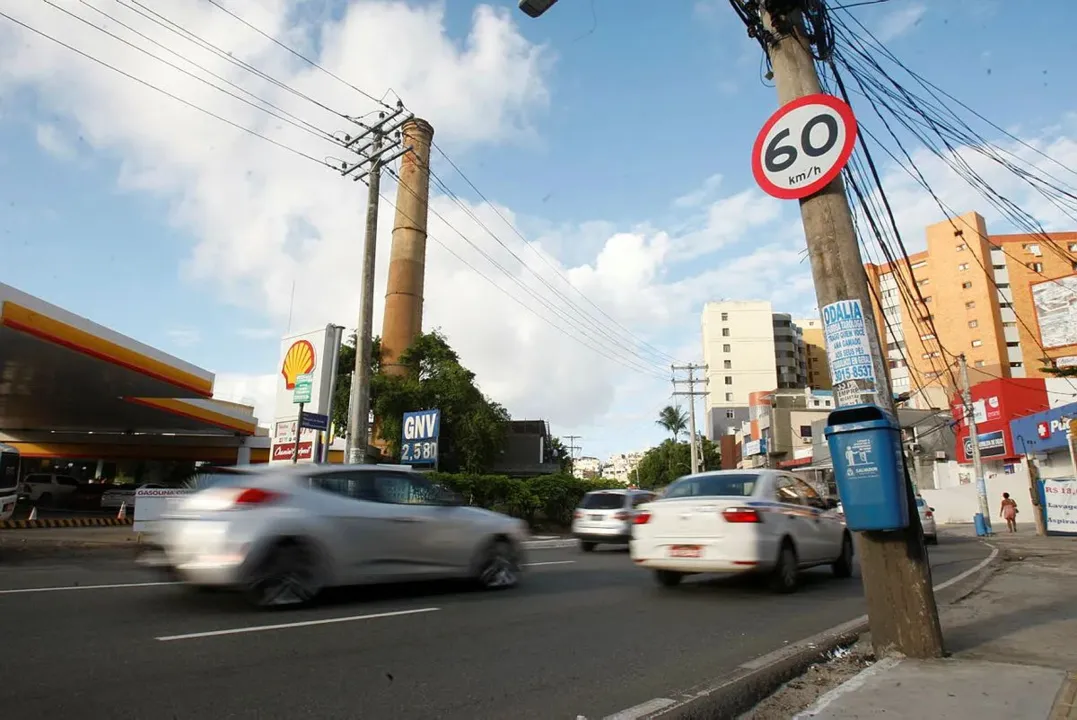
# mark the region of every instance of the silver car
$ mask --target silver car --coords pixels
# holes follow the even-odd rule
[[[644,490],[612,489],[586,493],[575,511],[572,526],[572,534],[579,542],[580,549],[584,552],[591,552],[599,544],[617,544],[626,545],[631,540],[632,516],[635,508],[642,504],[656,500],[657,494]]]
[[[934,545],[938,545],[938,538],[937,525],[934,516],[934,508],[929,507],[927,503],[923,497],[916,496],[916,504],[922,529],[926,544]]]
[[[151,551],[141,558],[142,564],[159,567],[191,585],[240,589],[258,606],[301,605],[311,602],[324,587],[439,578],[468,577],[487,589],[516,586],[521,576],[522,544],[527,535],[526,523],[504,515],[464,505],[459,498],[405,467],[380,465],[336,466],[304,464],[209,471],[197,478],[194,487],[205,488],[180,500],[163,518]]]

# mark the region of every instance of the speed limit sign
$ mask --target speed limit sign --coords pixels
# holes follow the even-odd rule
[[[857,125],[852,109],[839,98],[826,94],[814,94],[797,99],[783,106],[771,116],[759,133],[753,147],[752,168],[756,181],[765,192],[780,199],[800,199],[819,192],[838,176],[853,152],[857,135]]]

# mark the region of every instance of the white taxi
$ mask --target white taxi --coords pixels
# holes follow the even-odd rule
[[[670,485],[661,499],[638,507],[633,519],[630,555],[638,566],[653,570],[661,586],[676,586],[685,576],[700,573],[768,573],[773,590],[792,593],[797,587],[799,570],[829,564],[837,577],[850,577],[853,571],[853,541],[842,516],[834,511],[834,502],[822,498],[811,485],[791,474],[774,470],[759,469],[709,472],[682,477]]]

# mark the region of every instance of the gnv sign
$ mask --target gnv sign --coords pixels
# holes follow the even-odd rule
[[[416,465],[431,464],[436,465],[438,457],[438,439],[440,431],[440,410],[434,409],[405,413],[402,420],[401,463]]]

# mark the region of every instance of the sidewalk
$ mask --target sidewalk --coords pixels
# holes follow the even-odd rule
[[[1077,550],[1077,537],[1036,537],[1031,523],[1024,523],[1017,534],[1000,533],[986,540],[1001,552],[1002,562],[980,589],[953,604],[940,607],[946,646],[952,657],[940,660],[884,659],[820,698],[816,705],[796,717],[820,720],[885,717],[891,720],[930,718],[975,718],[979,720],[1077,720]],[[946,528],[947,535],[975,535],[971,527]]]
[[[10,550],[49,548],[102,548],[135,546],[138,541],[138,534],[128,525],[113,527],[38,528],[22,530],[0,530],[0,550]]]

